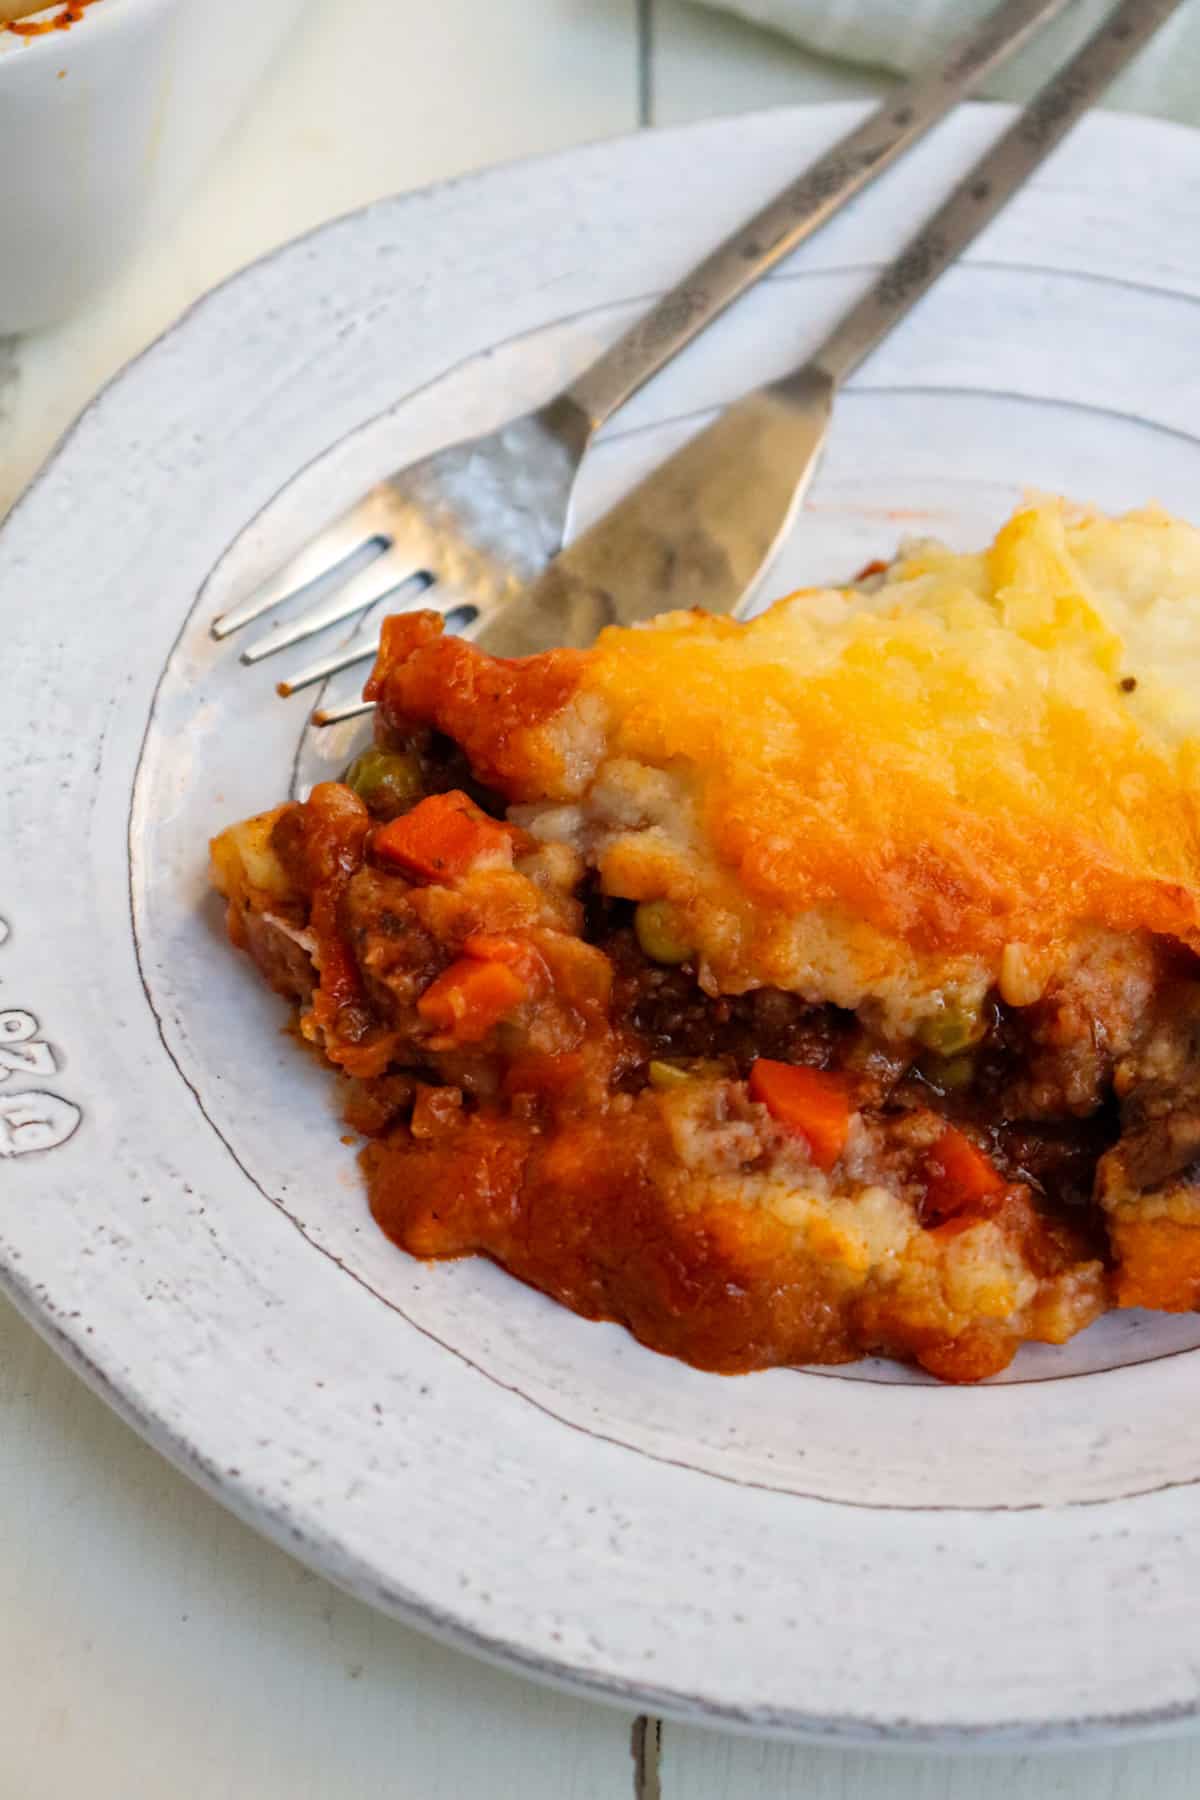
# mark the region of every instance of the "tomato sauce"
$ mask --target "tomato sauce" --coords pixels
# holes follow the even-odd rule
[[[30,38],[58,31],[68,30],[83,20],[86,8],[96,4],[98,0],[69,0],[62,10],[47,19],[30,19],[13,21],[4,28],[17,36]]]
[[[570,868],[555,881],[533,840],[488,816],[462,792],[441,790],[382,823],[345,784],[322,783],[305,804],[282,807],[269,832],[285,895],[231,897],[231,934],[285,990],[293,963],[274,954],[269,914],[282,908],[311,945],[315,980],[295,980],[304,1036],[352,1081],[346,1119],[369,1138],[361,1154],[374,1219],[404,1251],[429,1259],[481,1253],[586,1318],[621,1322],[644,1344],[708,1370],[735,1373],[782,1364],[837,1363],[874,1350],[917,1360],[945,1379],[976,1380],[1005,1366],[1023,1336],[1059,1331],[1071,1305],[1083,1324],[1103,1304],[1102,1275],[1083,1231],[1043,1213],[1026,1184],[993,1163],[996,1142],[970,1117],[952,1124],[920,1082],[901,1102],[871,1071],[863,1029],[785,994],[734,1001],[702,995],[686,972],[637,964],[627,926],[600,909],[591,943]],[[1011,1320],[989,1289],[976,1316],[947,1304],[943,1266],[962,1259],[972,1230],[983,1225],[999,1276],[1016,1261],[1030,1289],[1047,1293],[1044,1325],[1035,1311]],[[855,1196],[872,1187],[904,1196],[882,1251],[860,1238]],[[964,1294],[987,1289],[988,1270],[964,1284]]]

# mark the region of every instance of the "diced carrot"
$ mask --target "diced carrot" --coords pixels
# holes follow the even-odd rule
[[[750,1098],[762,1103],[777,1122],[806,1139],[814,1165],[825,1171],[832,1169],[845,1145],[852,1110],[848,1085],[843,1077],[826,1071],[759,1058],[752,1066],[749,1077]]]
[[[464,954],[482,961],[516,964],[525,960],[530,954],[530,947],[526,941],[508,934],[480,932],[469,935],[462,946]]]
[[[452,964],[428,987],[417,1003],[417,1011],[422,1020],[442,1033],[450,1044],[478,1043],[497,1024],[514,1010],[526,994],[526,985],[512,967],[505,963],[464,957]]]
[[[450,882],[468,871],[481,856],[504,851],[511,853],[512,831],[485,814],[460,790],[430,796],[375,832],[371,846],[374,856],[380,861],[432,882]]]
[[[520,980],[527,994],[541,992],[549,982],[549,973],[540,952],[526,937],[514,934],[479,932],[468,935],[462,946],[464,956],[484,964],[493,964],[510,969]]]
[[[987,1155],[959,1130],[948,1124],[927,1154],[925,1169],[926,1195],[921,1210],[922,1223],[934,1226],[972,1210],[988,1211],[987,1203],[1003,1192],[1006,1182]]]

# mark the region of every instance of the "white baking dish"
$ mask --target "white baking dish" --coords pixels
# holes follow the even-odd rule
[[[65,315],[111,274],[138,239],[177,210],[202,168],[242,109],[309,0],[96,0],[70,28],[27,38],[0,29],[0,334],[31,329]],[[36,17],[53,17],[61,1]]]

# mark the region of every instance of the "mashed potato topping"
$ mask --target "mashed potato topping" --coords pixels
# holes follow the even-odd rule
[[[1019,1000],[1036,997],[1090,927],[1165,932],[1199,945],[1200,532],[1153,510],[1114,520],[1048,503],[1018,513],[985,554],[957,555],[935,545],[910,545],[873,590],[806,590],[779,602],[750,624],[673,614],[640,629],[606,631],[591,652],[532,659],[530,725],[516,733],[479,718],[470,741],[510,800],[540,792],[516,815],[537,838],[570,842],[596,864],[606,891],[637,901],[666,896],[685,916],[706,988],[731,993],[770,983],[850,1008],[873,1000],[897,1029],[1004,984]],[[561,681],[557,707],[536,717],[549,668]]]

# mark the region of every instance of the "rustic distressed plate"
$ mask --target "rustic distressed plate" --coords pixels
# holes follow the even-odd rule
[[[650,1355],[617,1328],[581,1322],[482,1262],[412,1263],[377,1234],[333,1111],[332,1085],[281,1033],[283,1011],[226,946],[204,879],[210,830],[286,792],[303,748],[303,715],[208,637],[206,620],[324,515],[385,469],[544,398],[703,247],[846,126],[844,110],[821,108],[729,121],[587,149],[373,207],[285,249],[210,296],[94,403],[0,536],[5,794],[0,893],[0,1275],[21,1309],[147,1438],[245,1518],[356,1593],[462,1646],[590,1692],[683,1715],[840,1740],[1038,1741],[1190,1719],[1200,1704],[1200,1327],[1193,1319],[1111,1319],[1062,1350],[1027,1351],[1005,1379],[976,1390],[948,1390],[879,1365],[721,1380]],[[1175,128],[1093,118],[843,397],[825,464],[771,586],[839,577],[911,528],[976,542],[1030,485],[1121,507],[1154,498],[1196,517],[1200,484],[1197,140]],[[965,111],[631,405],[587,465],[578,504],[587,517],[725,398],[796,361],[999,123],[993,109]]]

